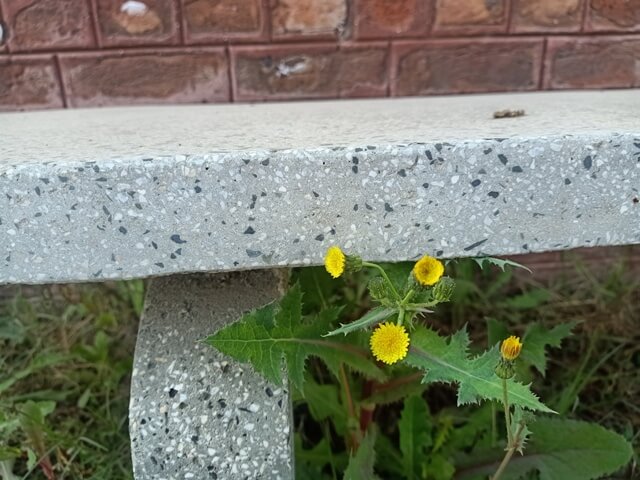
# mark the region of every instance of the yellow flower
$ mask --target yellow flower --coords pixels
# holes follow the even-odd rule
[[[325,267],[328,273],[334,278],[338,278],[344,273],[345,269],[346,257],[339,247],[335,246],[331,246],[327,251],[325,258]]]
[[[409,337],[404,327],[402,326],[387,322],[379,325],[373,333],[370,339],[370,345],[372,353],[376,359],[388,364],[392,364],[406,357],[409,344]]]
[[[413,269],[413,275],[419,283],[425,286],[431,286],[438,282],[444,272],[444,266],[440,261],[432,257],[425,255],[416,263]]]
[[[512,361],[516,359],[519,355],[522,348],[522,344],[519,338],[515,336],[511,336],[502,342],[500,350],[503,358],[508,361]]]

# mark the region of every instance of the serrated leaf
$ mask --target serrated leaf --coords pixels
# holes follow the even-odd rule
[[[314,318],[303,320],[301,313],[302,303],[300,286],[296,283],[278,303],[273,303],[244,315],[239,321],[224,328],[206,338],[205,342],[222,352],[242,362],[250,362],[254,368],[277,386],[282,384],[283,359],[286,363],[289,379],[298,390],[303,391],[305,362],[308,357],[313,355],[329,362],[341,362],[378,380],[383,381],[386,375],[370,360],[368,351],[352,345],[333,340],[324,340],[320,336],[329,329],[332,322],[336,320],[340,311],[338,308],[331,308],[323,311]]]
[[[410,396],[405,399],[404,406],[398,423],[400,450],[402,453],[404,476],[410,480],[417,478],[421,478],[422,467],[427,461],[427,456],[424,450],[432,444],[430,414],[428,406],[423,398],[419,396]]]
[[[514,455],[500,480],[517,480],[527,473],[535,470],[539,471],[539,480],[587,480],[599,478],[613,473],[628,464],[632,457],[633,451],[631,444],[620,435],[593,423],[555,418],[539,418],[530,427],[532,438],[523,455]],[[483,478],[495,472],[504,454],[503,451],[494,451],[461,462],[456,476],[457,480]]]
[[[480,267],[480,268],[484,268],[484,264],[486,263],[497,266],[504,272],[506,266],[511,266],[517,268],[521,268],[528,271],[528,272],[532,273],[529,268],[518,263],[507,259],[503,259],[492,257],[476,257],[472,258]]]
[[[452,454],[470,449],[472,447],[477,447],[484,444],[485,440],[490,440],[491,427],[495,409],[495,404],[487,402],[477,408],[465,410],[463,414],[462,423],[451,430],[449,438],[444,447],[447,453]],[[456,416],[461,415],[456,412]]]
[[[547,361],[546,352],[546,347],[560,347],[562,340],[570,335],[573,328],[577,325],[578,321],[574,321],[557,325],[550,330],[538,323],[534,323],[528,326],[523,339],[523,346],[521,354],[521,359],[525,362],[533,366],[543,375],[545,374]]]
[[[524,411],[521,407],[515,406],[511,419],[511,427],[512,437],[516,443],[516,451],[522,455],[531,434],[531,430],[527,427],[535,420],[532,413]]]
[[[398,372],[389,383],[377,385],[373,394],[366,399],[366,402],[377,405],[384,405],[396,402],[412,395],[421,395],[428,386],[420,382],[421,374],[413,372],[402,375]]]
[[[327,464],[331,463],[338,470],[342,470],[346,468],[348,459],[346,453],[333,453],[329,442],[327,438],[322,438],[314,447],[304,450],[300,434],[296,434],[294,438],[296,478],[310,479],[313,478],[327,478],[322,474],[322,470]]]
[[[41,434],[45,427],[45,417],[52,413],[56,407],[56,403],[52,401],[43,401],[39,402],[27,401],[19,406],[18,410],[20,414],[19,418],[21,427],[26,433],[28,437],[35,438]]]
[[[333,279],[327,273],[324,267],[304,267],[306,268],[296,269],[292,276],[300,284],[304,299],[303,312],[318,311],[329,306],[339,289],[344,286],[344,282],[343,278]]]
[[[335,378],[340,379],[340,368],[341,364],[347,364],[351,369],[360,373],[366,377],[374,379],[380,382],[386,381],[387,377],[384,371],[377,367],[371,356],[369,349],[369,343],[370,333],[363,331],[357,331],[346,337],[335,337],[330,340],[319,339],[339,351],[335,354],[326,354],[321,356],[321,358]],[[341,348],[357,354],[351,354],[347,363],[345,357],[339,353]]]
[[[400,453],[397,449],[397,445],[386,435],[381,435],[377,437],[375,447],[378,468],[383,478],[402,478],[404,470],[402,457]]]
[[[336,432],[340,435],[344,435],[347,429],[347,424],[348,416],[345,408],[339,399],[338,389],[338,385],[334,383],[326,384],[318,384],[313,379],[309,379],[305,385],[305,400],[309,408],[311,415],[318,423],[328,419],[332,422]]]
[[[327,337],[337,335],[341,333],[345,335],[351,332],[365,328],[381,322],[396,314],[398,310],[395,308],[384,307],[377,307],[371,310],[358,320],[345,324],[341,324],[340,328],[331,331],[322,336]]]
[[[422,382],[427,383],[439,382],[454,383],[458,384],[458,405],[477,403],[482,400],[500,400],[502,396],[502,381],[494,372],[495,367],[498,363],[500,356],[497,346],[474,358],[468,356],[469,340],[466,329],[462,329],[450,337],[449,342],[433,331],[420,326],[412,333],[409,353],[405,360],[408,364],[426,371]],[[518,405],[528,409],[549,412],[554,412],[540,402],[537,396],[526,386],[513,380],[508,380],[509,400],[512,405]]]
[[[376,435],[374,430],[368,431],[354,456],[350,458],[348,466],[345,471],[343,479],[346,480],[358,480],[369,479],[373,480],[379,478],[374,474],[375,452],[374,448],[376,439]]]

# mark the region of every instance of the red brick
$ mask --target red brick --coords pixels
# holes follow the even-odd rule
[[[560,31],[571,32],[578,31],[581,29],[583,6],[584,8],[583,0],[515,0],[512,5],[513,11],[513,17],[512,21],[513,29],[516,33],[527,32],[539,33]]]
[[[640,62],[640,40],[637,36],[607,37],[554,37],[549,39],[545,72],[545,88],[624,88],[640,86],[640,72],[637,67]]]
[[[94,38],[91,24],[90,11],[86,0],[3,0],[3,13],[7,23],[9,47],[11,51],[23,51],[43,49],[68,48],[82,48],[94,46]]]
[[[347,17],[347,5],[346,0],[271,0],[270,6],[271,10],[272,34],[274,38],[300,38],[307,37],[334,38],[340,35],[344,30]]]
[[[65,89],[69,105],[75,107],[134,104],[189,103],[225,102],[229,100],[228,69],[227,61],[223,49],[208,48],[195,51],[160,50],[130,53],[95,53],[62,55],[60,59]]]
[[[640,31],[640,0],[590,0],[587,21],[587,29],[593,31]]]
[[[342,46],[321,44],[297,46],[232,47],[236,98],[240,100],[257,100],[385,96],[387,88],[387,44],[382,42],[352,46]]]
[[[111,46],[167,43],[174,44],[178,42],[178,22],[175,2],[171,0],[137,0],[133,1],[115,0],[97,0],[97,10],[99,33],[102,45]]]
[[[502,33],[507,31],[507,11],[508,5],[506,0],[436,0],[435,20],[433,30],[437,34],[451,34],[462,35],[484,33]]]
[[[183,0],[183,8],[184,26],[187,43],[247,40],[266,40],[266,20],[261,0]]]
[[[461,40],[435,40],[423,42],[399,42],[393,45],[392,52],[394,76],[392,80],[392,94],[397,96],[481,92],[533,90],[537,88],[541,65],[543,39],[520,39],[498,40],[487,39]]]
[[[354,7],[354,37],[359,38],[377,38],[392,37],[423,36],[428,32],[430,3],[428,0],[355,0]]]
[[[57,78],[53,57],[40,55],[31,56],[16,56],[0,57],[0,110],[16,110],[58,108],[63,106],[60,88]]]

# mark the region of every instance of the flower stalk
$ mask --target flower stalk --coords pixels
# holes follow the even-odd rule
[[[502,379],[502,383],[503,405],[507,435],[507,443],[506,454],[491,480],[498,480],[503,473],[517,448],[520,442],[520,437],[525,427],[524,423],[520,423],[515,434],[512,430],[512,423],[508,392],[508,379],[512,378],[515,374],[514,362],[521,352],[522,344],[519,338],[515,336],[510,336],[502,342],[500,349],[501,354],[501,358],[495,369],[496,375]]]

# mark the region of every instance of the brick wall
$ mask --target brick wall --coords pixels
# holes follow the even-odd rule
[[[0,0],[0,110],[32,109],[154,103],[188,103],[325,98],[371,97],[574,88],[626,88],[640,85],[640,0]]]

